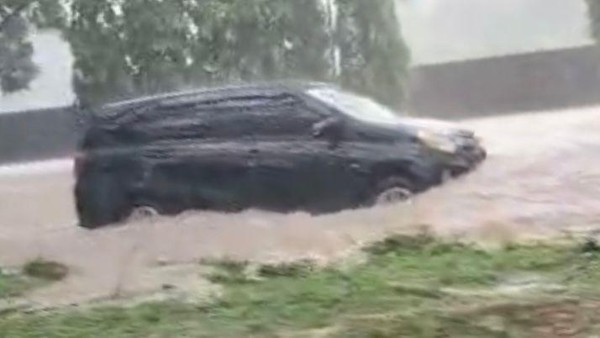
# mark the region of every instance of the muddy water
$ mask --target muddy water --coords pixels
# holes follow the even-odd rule
[[[124,227],[88,232],[74,226],[75,220],[71,197],[72,177],[68,160],[0,170],[0,266],[18,266],[33,258],[42,257],[69,264],[73,272],[66,282],[35,292],[31,300],[53,304],[105,298],[115,294],[129,295],[157,290],[165,283],[191,288],[200,284],[194,269],[173,270],[173,266],[191,267],[202,258],[226,256],[236,258],[265,261],[308,257],[323,261],[343,256],[361,244],[399,231],[419,231],[423,225],[442,235],[494,242],[556,235],[571,229],[592,229],[600,224],[600,106],[575,110],[526,114],[466,121],[483,138],[490,155],[488,160],[476,171],[418,197],[413,204],[349,212],[313,218],[305,214],[280,215],[254,211],[233,215],[210,213],[188,213],[175,218],[159,218],[130,224]]]

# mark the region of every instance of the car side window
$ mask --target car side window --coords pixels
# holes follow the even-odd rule
[[[139,142],[167,139],[239,139],[263,137],[307,137],[312,135],[313,126],[323,120],[325,116],[308,107],[301,99],[288,94],[279,95],[239,97],[194,103],[165,104],[155,108],[154,115],[145,114],[145,120],[134,123],[129,127],[127,135]]]
[[[298,98],[288,94],[260,97],[239,97],[217,102],[204,102],[192,105],[176,105],[160,108],[162,115],[169,115],[168,119],[154,119],[136,126],[151,138],[169,138],[188,137],[208,139],[238,139],[262,137],[287,136],[299,137],[312,135],[312,127],[317,123],[323,120],[324,116],[314,111]]]
[[[301,101],[295,98],[291,100],[278,104],[267,105],[250,113],[251,124],[255,126],[254,132],[259,136],[279,136],[308,137],[312,135],[312,129],[315,124],[323,120],[324,116],[314,111],[308,107]]]
[[[247,113],[248,108],[240,105],[240,106],[215,107],[203,115],[202,119],[205,125],[206,133],[207,137],[212,138],[243,138],[252,136],[253,132],[253,126]]]
[[[181,136],[188,136],[197,138],[214,139],[232,139],[247,138],[254,135],[256,126],[252,118],[253,112],[258,110],[270,100],[263,98],[255,98],[233,97],[230,99],[222,99],[210,101],[200,102],[181,107],[175,107],[179,112],[168,120],[166,125],[162,122],[157,122],[152,126],[164,133],[169,127],[174,130],[172,132]]]

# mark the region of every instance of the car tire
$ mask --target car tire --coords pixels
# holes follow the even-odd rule
[[[133,209],[130,214],[128,219],[133,221],[137,221],[142,220],[154,218],[159,215],[160,215],[159,211],[155,208],[151,206],[140,206],[133,208]]]
[[[375,206],[383,206],[406,202],[410,201],[414,194],[413,186],[410,181],[402,177],[391,177],[381,181],[376,187],[372,196],[370,205]]]
[[[118,181],[110,175],[103,173],[88,176],[79,181],[77,187],[77,207],[80,221],[79,226],[89,229],[93,229],[119,221],[126,217],[131,211],[126,195]]]

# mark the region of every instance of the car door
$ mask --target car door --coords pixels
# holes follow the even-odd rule
[[[348,130],[346,125],[340,135],[336,132],[333,137],[326,133],[315,137],[310,142],[317,151],[312,155],[313,167],[309,172],[311,175],[310,182],[316,188],[318,196],[310,201],[309,209],[319,212],[332,212],[359,206],[360,202],[364,199],[364,194],[368,184],[369,174],[360,157],[364,155],[355,151],[359,143],[347,137]]]
[[[191,199],[194,205],[206,205],[206,208],[211,209],[230,211],[238,211],[253,206],[253,183],[252,170],[254,165],[255,149],[255,133],[256,127],[253,123],[252,116],[247,112],[257,104],[253,98],[246,99],[232,98],[232,101],[223,101],[220,105],[212,104],[208,109],[203,121],[206,131],[204,140],[195,143],[192,150],[187,151],[188,157],[185,161],[190,169],[187,174],[190,182]]]
[[[186,124],[190,136],[167,140],[161,140],[147,147],[142,155],[143,171],[136,188],[137,204],[155,206],[166,213],[174,213],[189,209],[210,209],[234,211],[249,207],[253,199],[250,195],[252,179],[250,169],[252,164],[253,146],[252,126],[243,110],[239,109],[245,102],[241,102],[235,106],[227,105],[207,105],[197,104],[196,109],[183,116],[184,121],[193,121]],[[194,130],[195,126],[202,129]]]
[[[257,124],[256,146],[252,171],[255,185],[255,201],[261,208],[283,211],[303,209],[315,212],[330,211],[346,204],[339,199],[347,189],[342,186],[348,177],[344,168],[343,151],[340,147],[333,147],[330,140],[315,134],[315,126],[329,118],[329,116],[306,105],[299,99],[294,99],[269,107],[265,107],[261,112],[260,120]]]
[[[303,191],[304,174],[312,165],[310,156],[298,156],[299,153],[304,153],[300,148],[306,146],[305,142],[313,124],[319,121],[322,117],[317,114],[309,112],[302,112],[299,107],[300,103],[296,98],[290,95],[283,95],[274,98],[265,104],[246,111],[249,122],[253,127],[253,148],[251,152],[251,169],[253,185],[252,193],[254,206],[263,209],[278,211],[290,211],[298,208],[306,198],[307,193]]]

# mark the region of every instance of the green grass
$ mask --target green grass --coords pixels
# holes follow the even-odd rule
[[[21,295],[24,291],[28,289],[27,284],[23,277],[17,275],[9,274],[4,273],[0,268],[0,299],[4,298],[13,297]]]
[[[68,273],[68,268],[60,263],[48,261],[41,259],[36,259],[25,264],[19,273],[6,273],[0,268],[0,299],[13,298],[24,295],[28,291],[34,288],[43,286],[51,282],[56,282],[65,278]]]
[[[53,282],[59,281],[65,278],[68,274],[68,268],[63,264],[38,258],[25,264],[23,268],[23,273],[30,277]]]
[[[0,334],[4,337],[312,337],[534,337],[536,329],[555,324],[554,313],[563,313],[572,307],[589,309],[590,313],[577,313],[576,317],[585,318],[583,332],[590,333],[600,324],[595,315],[595,298],[600,309],[600,251],[588,246],[514,245],[500,250],[486,251],[473,246],[440,242],[426,236],[412,237],[398,236],[376,244],[365,250],[370,258],[366,263],[343,269],[332,267],[319,269],[309,262],[263,266],[251,270],[250,264],[227,261],[206,263],[214,267],[210,279],[223,285],[224,295],[212,304],[194,305],[172,302],[153,303],[130,307],[104,307],[77,311],[69,310],[47,314],[16,314],[0,317]],[[534,288],[524,293],[503,293],[496,290],[501,286],[519,276],[534,276],[545,283],[561,285],[565,289],[551,290]]]

